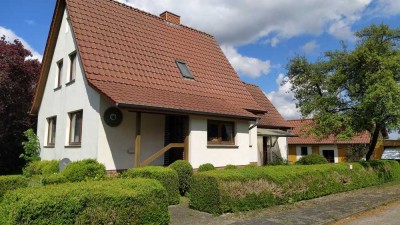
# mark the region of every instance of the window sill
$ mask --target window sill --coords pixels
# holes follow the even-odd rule
[[[73,80],[72,80],[65,84],[66,86],[70,86],[71,84],[75,83],[75,79]]]
[[[236,149],[240,147],[236,145],[222,144],[209,144],[208,143],[207,148],[229,148]]]
[[[47,146],[43,146],[43,148],[55,148],[55,145],[45,145]]]
[[[68,148],[79,148],[82,146],[80,145],[66,145],[63,147]]]
[[[59,86],[55,88],[54,87],[54,91],[60,90],[62,87],[63,86]]]

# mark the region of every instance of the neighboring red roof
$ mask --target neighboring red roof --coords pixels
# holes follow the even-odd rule
[[[293,128],[290,132],[290,133],[298,135],[298,137],[289,137],[288,140],[288,144],[368,144],[370,141],[370,135],[367,131],[355,136],[352,140],[344,141],[335,140],[335,138],[333,137],[326,138],[322,139],[318,139],[313,135],[306,136],[304,133],[306,131],[311,127],[313,123],[311,119],[299,119],[297,120],[288,120],[288,122]]]
[[[182,25],[172,24],[159,17],[111,0],[67,0],[66,5],[85,75],[90,85],[116,103],[132,107],[170,110],[222,115],[236,117],[248,117],[255,118],[256,116],[248,111],[264,111],[254,100],[227,59],[213,36],[207,34]],[[194,76],[194,80],[183,78],[176,64],[176,60],[185,61]],[[36,98],[31,111],[35,112],[41,100]]]
[[[291,126],[282,116],[277,110],[267,97],[258,86],[251,84],[245,83],[247,89],[253,97],[256,102],[268,112],[260,116],[260,120],[258,124],[258,127],[267,127],[286,128],[290,128]]]

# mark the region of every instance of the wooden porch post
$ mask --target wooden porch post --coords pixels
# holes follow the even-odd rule
[[[189,160],[188,156],[189,152],[189,135],[186,135],[184,142],[184,160],[187,161]]]
[[[140,167],[140,159],[141,135],[141,112],[137,112],[136,115],[136,128],[135,145],[135,167]]]

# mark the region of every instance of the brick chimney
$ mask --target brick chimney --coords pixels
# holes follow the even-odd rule
[[[161,12],[160,17],[163,19],[167,21],[172,23],[177,24],[179,25],[180,23],[180,16],[177,15],[167,11],[166,11],[162,13]]]

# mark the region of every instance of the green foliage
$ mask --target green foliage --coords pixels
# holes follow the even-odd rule
[[[28,185],[29,180],[23,176],[19,175],[9,175],[7,176],[0,176],[0,200],[1,200],[4,194],[8,191],[10,191],[19,188],[27,187]]]
[[[326,195],[360,188],[379,184],[392,181],[400,181],[400,164],[394,161],[374,161],[370,163],[352,163],[353,169],[349,170],[349,163],[308,165],[270,166],[264,167],[244,168],[233,170],[218,170],[199,173],[194,174],[192,178],[192,185],[190,191],[190,207],[199,210],[215,214],[219,214],[229,212],[244,211],[267,207],[273,205],[314,198]]]
[[[340,140],[347,140],[361,132],[370,131],[372,140],[366,158],[369,159],[373,152],[380,131],[384,129],[400,129],[400,87],[398,83],[400,79],[400,29],[391,29],[386,24],[372,25],[355,33],[358,41],[354,50],[350,50],[343,44],[343,49],[325,52],[324,57],[316,62],[310,62],[303,56],[296,56],[287,63],[287,75],[286,82],[291,82],[291,87],[301,113],[305,117],[313,116],[315,124],[310,132],[321,138],[332,135]]]
[[[27,164],[27,165],[23,170],[23,175],[30,177],[34,175],[48,175],[56,173],[60,172],[59,171],[59,161],[57,160],[52,160],[50,161],[45,160],[41,161],[33,161]]]
[[[186,193],[190,188],[190,181],[193,174],[193,168],[190,163],[184,160],[178,160],[168,166],[171,168],[176,171],[178,175],[179,185],[179,190],[181,195],[184,196]]]
[[[29,129],[24,132],[24,135],[27,140],[28,141],[23,141],[22,144],[24,151],[25,152],[20,155],[20,158],[23,158],[26,162],[39,161],[40,159],[40,144],[39,140],[37,136],[34,132],[33,129]]]
[[[168,201],[170,205],[178,204],[180,199],[179,192],[179,188],[178,175],[176,171],[170,168],[166,168],[159,166],[147,166],[149,167],[137,168],[133,168],[129,169],[120,175],[123,178],[135,178],[140,177],[145,178],[149,178],[157,180],[164,186],[167,192]]]
[[[224,169],[227,170],[235,169],[239,168],[235,165],[234,165],[229,164],[225,166]]]
[[[347,162],[356,162],[362,160],[366,155],[368,151],[368,146],[364,144],[354,144],[348,146],[346,153]]]
[[[55,173],[57,174],[52,174],[43,176],[41,177],[41,181],[42,185],[46,185],[57,184],[67,183],[68,181],[66,177],[63,174],[59,173]]]
[[[62,173],[68,181],[73,182],[85,181],[92,180],[101,180],[105,178],[106,177],[106,173],[105,166],[102,164],[93,159],[85,159],[85,160],[73,162],[67,165],[63,171],[62,172]]]
[[[0,224],[47,224],[51,225],[66,224],[149,224],[168,224],[169,220],[168,207],[168,203],[165,190],[159,182],[155,180],[138,178],[139,179],[115,179],[111,181],[96,181],[45,186],[41,187],[21,189],[9,192],[5,195],[0,206]]]
[[[294,164],[301,165],[305,165],[322,164],[327,164],[328,162],[326,158],[325,157],[318,154],[312,154],[310,155],[303,156]]]
[[[207,164],[203,164],[199,166],[198,171],[199,172],[203,172],[208,171],[215,170],[215,169],[214,165],[210,163],[205,163]]]
[[[273,154],[273,159],[268,165],[274,166],[277,165],[286,165],[290,164],[287,162],[289,161],[285,159],[279,155],[277,155],[274,151]]]

